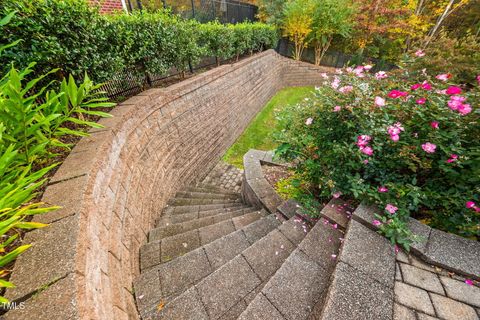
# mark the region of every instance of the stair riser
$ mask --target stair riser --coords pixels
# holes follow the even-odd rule
[[[193,198],[195,199],[187,198],[174,198],[168,202],[169,205],[174,206],[183,206],[198,205],[219,204],[241,203],[241,199],[207,199]]]
[[[198,192],[178,192],[175,197],[178,198],[182,198],[203,199],[207,199],[228,200],[234,200],[239,199],[242,197],[238,194],[218,194],[214,193]]]
[[[157,219],[156,223],[156,227],[160,227],[164,226],[168,223],[179,223],[201,218],[213,216],[221,214],[228,213],[239,210],[250,208],[250,207],[245,205],[238,207],[224,208],[202,211],[190,213],[170,215],[163,215]]]
[[[157,228],[150,231],[149,236],[149,242],[160,240],[166,237],[172,236],[211,225],[222,221],[248,213],[254,211],[254,209],[242,209],[218,215],[196,219],[182,223],[179,223]]]
[[[168,215],[173,214],[171,215],[178,214],[191,213],[203,211],[207,211],[217,209],[240,207],[244,206],[244,204],[242,203],[228,203],[224,204],[215,204],[199,205],[177,206],[170,206],[166,208],[165,209],[163,214]]]

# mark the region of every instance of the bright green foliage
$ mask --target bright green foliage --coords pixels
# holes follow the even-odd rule
[[[207,55],[217,57],[217,64],[219,64],[221,59],[227,59],[233,57],[235,53],[234,43],[235,41],[235,35],[234,31],[232,27],[225,26],[216,21],[198,25],[200,26],[199,33],[200,31],[200,45],[206,49]]]
[[[192,20],[185,20],[167,10],[151,11],[138,11],[131,14],[120,12],[114,15],[100,15],[97,9],[88,4],[86,0],[21,0],[11,1],[0,7],[0,16],[4,16],[14,11],[18,12],[0,35],[0,43],[10,43],[22,39],[18,44],[7,49],[0,59],[0,71],[8,72],[12,61],[18,69],[26,68],[32,60],[38,62],[36,70],[47,70],[58,69],[53,73],[49,74],[46,80],[62,80],[68,73],[79,79],[87,72],[94,81],[108,81],[118,73],[126,69],[140,73],[163,74],[174,67],[181,72],[188,69],[189,61],[194,67],[202,57],[213,55],[221,59],[231,58],[236,55],[276,46],[276,32],[273,27],[259,23],[244,23],[236,25],[222,25],[217,22],[208,23],[204,25]],[[38,77],[43,73],[33,73],[32,77]]]
[[[294,42],[294,51],[293,58],[296,60],[301,60],[303,51],[308,45],[309,41],[308,37],[312,30],[312,26],[313,18],[312,18],[314,7],[312,1],[297,0],[293,0],[288,2],[284,5],[282,25],[283,35]]]
[[[1,72],[5,73],[9,71],[10,62],[14,62],[16,67],[20,69],[26,68],[33,61],[38,62],[36,70],[45,70],[58,69],[54,77],[61,80],[65,75],[70,74],[77,78],[82,77],[85,71],[96,80],[101,81],[107,80],[111,74],[123,68],[124,62],[119,54],[119,50],[122,46],[113,25],[106,18],[99,15],[96,9],[92,8],[86,1],[80,0],[17,0],[13,1],[2,1],[0,8],[0,17],[14,11],[18,12],[0,34],[0,43],[12,43],[20,39],[20,43],[6,51],[0,59]],[[36,76],[43,73],[39,72]]]
[[[300,102],[307,97],[312,95],[313,87],[295,87],[293,88],[287,88],[280,91],[275,95],[255,117],[239,138],[227,151],[223,158],[226,162],[243,169],[243,156],[249,149],[270,150],[276,148],[278,144],[273,138],[273,133],[277,131],[277,119],[276,115],[281,111],[289,106],[296,104]]]
[[[314,8],[312,26],[312,31],[309,36],[315,51],[315,64],[319,65],[322,58],[326,52],[330,45],[334,36],[348,37],[352,31],[354,10],[349,0],[311,0]]]
[[[480,93],[478,84],[471,90],[463,90],[460,96],[465,97],[461,109],[452,110],[451,94],[440,93],[454,82],[443,82],[427,75],[405,71],[379,80],[371,75],[360,72],[365,77],[358,77],[351,73],[335,76],[338,80],[331,79],[323,86],[319,87],[314,98],[289,108],[281,116],[281,128],[285,128],[277,137],[282,143],[277,150],[277,154],[297,164],[295,170],[306,195],[314,195],[316,199],[327,200],[335,194],[340,193],[349,198],[375,203],[384,214],[378,219],[382,221],[381,231],[393,241],[408,247],[410,239],[406,226],[407,217],[411,215],[437,228],[467,237],[480,238],[480,215],[478,209],[465,207],[468,200],[480,204],[480,142],[479,111]],[[394,89],[399,90],[410,97],[392,98],[388,94]],[[393,215],[385,210],[387,203],[399,209]],[[399,138],[396,142],[389,132],[396,125]],[[386,99],[385,106],[376,106],[375,97]],[[424,81],[428,82],[432,87],[420,87]],[[362,135],[366,136],[366,144],[360,143]],[[419,84],[417,90],[409,88],[414,84]],[[433,152],[427,142],[436,146]],[[382,100],[376,100],[381,105]]]

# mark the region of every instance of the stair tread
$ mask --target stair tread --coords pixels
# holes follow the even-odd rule
[[[176,193],[175,197],[178,198],[202,199],[237,199],[241,198],[241,195],[236,193],[221,193],[209,192],[187,191],[181,191]]]
[[[248,234],[254,229],[260,230],[256,234],[264,233],[265,235],[280,224],[273,215],[268,215],[236,231],[226,235],[188,253],[172,260],[143,271],[139,277],[135,280],[135,290],[137,294],[137,303],[139,304],[139,310],[142,312],[158,304],[162,298],[165,299],[185,290],[232,259],[239,254],[253,243],[248,241]],[[139,295],[143,299],[138,299]]]
[[[313,228],[283,264],[269,280],[243,313],[239,319],[251,319],[251,314],[257,314],[264,310],[270,310],[272,307],[280,313],[282,319],[307,319],[315,308],[320,308],[327,291],[329,280],[339,248],[343,234],[340,230],[333,228],[326,220],[321,219]]]
[[[321,310],[328,288],[329,280],[334,268],[338,254],[344,235],[342,230],[324,218],[321,218],[299,244],[294,251],[258,293],[253,300],[239,317],[239,319],[252,319],[253,315],[260,314],[264,312],[272,313],[272,318],[283,319],[293,319],[306,320],[315,311]],[[331,204],[342,204],[337,200],[333,199],[320,211],[331,210]],[[299,241],[295,235],[289,235],[292,240]],[[295,299],[288,299],[294,295]]]
[[[164,215],[175,214],[180,214],[196,212],[211,210],[216,209],[236,207],[241,207],[245,205],[245,204],[240,202],[236,202],[234,203],[213,204],[193,205],[185,205],[181,206],[171,205],[167,206],[164,210]]]
[[[207,313],[210,318],[215,319],[225,316],[234,309],[237,314],[243,311],[247,305],[245,299],[248,299],[249,294],[264,283],[282,265],[284,261],[295,248],[295,244],[288,240],[278,228],[275,228],[262,238],[256,241],[246,249],[224,264],[219,268],[196,284],[195,289],[204,305]],[[174,309],[182,307],[178,305],[184,301],[184,292],[168,303],[162,311],[153,310],[148,314],[153,318],[163,318],[164,315],[170,313]],[[298,228],[298,232],[303,233],[302,228]]]
[[[214,216],[227,213],[233,212],[238,210],[242,210],[252,208],[251,206],[245,205],[238,207],[224,208],[209,210],[201,211],[197,212],[180,214],[170,215],[162,215],[157,221],[156,227],[160,227],[165,226],[171,224],[176,224],[185,222],[206,217]]]
[[[164,262],[169,261],[174,258],[187,253],[201,246],[205,245],[241,228],[241,225],[237,224],[238,229],[233,219],[238,217],[232,217],[232,218],[220,221],[219,222],[196,229],[166,237],[158,240],[152,241],[144,245],[140,249],[140,257],[141,271]],[[244,214],[251,223],[263,217],[258,211],[254,211]]]
[[[180,223],[170,224],[169,225],[161,226],[151,230],[149,233],[149,241],[159,240],[168,236],[172,236],[178,234],[183,233],[220,222],[237,216],[255,211],[256,209],[249,207],[247,208],[224,213],[217,215],[204,217]]]

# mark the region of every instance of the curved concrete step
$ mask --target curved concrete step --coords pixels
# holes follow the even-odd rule
[[[219,187],[203,184],[199,184],[194,187],[188,187],[184,190],[189,191],[209,192],[217,193],[228,194],[236,194],[236,193],[229,190],[224,189]]]
[[[193,230],[197,229],[220,222],[226,220],[245,214],[255,211],[257,210],[251,207],[243,208],[243,205],[241,210],[234,210],[220,214],[211,216],[204,217],[184,222],[161,226],[151,230],[149,233],[149,242],[155,241],[167,237],[181,234]]]
[[[242,198],[240,194],[232,193],[225,194],[225,193],[204,192],[192,191],[191,192],[187,191],[181,191],[176,193],[175,197],[177,198],[208,199],[233,199],[233,200]]]
[[[295,217],[271,231],[264,237],[256,241],[249,247],[227,262],[214,272],[204,278],[194,286],[181,294],[163,307],[152,310],[144,315],[144,319],[234,319],[245,309],[247,305],[263,287],[295,248],[299,240],[303,239],[308,230],[303,228],[301,222],[294,222]]]
[[[190,213],[210,210],[226,208],[240,207],[244,206],[244,204],[239,202],[238,203],[233,203],[211,204],[198,205],[172,206],[167,206],[164,210],[163,215],[170,215],[177,214]]]
[[[337,255],[343,234],[340,230],[336,229],[322,218],[312,229],[295,250],[271,278],[248,306],[238,319],[244,320],[259,319],[274,319],[303,320],[308,319],[313,309],[321,306],[328,287],[329,279],[335,264],[335,259]]]
[[[255,211],[207,226],[176,235],[164,238],[156,241],[150,242],[141,247],[140,252],[140,258],[141,270],[160,264],[187,253],[201,246],[211,242],[221,237],[255,221],[264,216],[263,212]]]
[[[329,287],[323,308],[319,308],[311,314],[316,319],[328,320],[345,319],[357,320],[366,319],[391,320],[393,315],[394,302],[395,256],[394,246],[385,238],[376,232],[364,226],[355,220],[351,220],[348,226],[344,241],[338,261],[332,276],[332,281]]]
[[[171,206],[187,206],[196,205],[217,204],[243,203],[242,202],[240,198],[234,199],[221,199],[199,198],[180,198],[176,197],[169,200],[168,203]]]
[[[210,210],[189,213],[170,215],[163,215],[158,219],[156,223],[156,227],[160,227],[172,224],[180,223],[206,217],[214,216],[235,211],[240,210],[246,209],[251,207],[247,205],[244,205],[240,207],[223,208]]]
[[[155,309],[160,302],[167,303],[177,296],[182,293],[205,277],[210,274],[274,229],[281,223],[273,215],[269,215],[245,225],[233,232],[223,236],[184,255],[144,271],[142,273],[134,283],[138,307],[141,314],[143,316]]]

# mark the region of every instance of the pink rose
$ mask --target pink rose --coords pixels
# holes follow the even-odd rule
[[[369,156],[373,155],[373,149],[371,147],[367,146],[366,147],[362,147],[361,146],[360,151],[363,153]]]
[[[443,81],[447,81],[450,77],[451,78],[452,75],[448,73],[449,74],[440,74],[436,76],[436,79]]]
[[[435,121],[432,121],[434,122],[430,122],[432,123],[430,124],[433,129],[439,129],[439,122]]]
[[[447,163],[451,163],[457,161],[458,159],[458,155],[454,154],[451,154],[449,160],[448,158]]]
[[[422,84],[418,83],[413,85],[409,88],[413,91],[416,90],[422,86]]]
[[[477,79],[478,84],[480,85],[480,75],[477,75],[476,79]]]
[[[371,65],[366,65],[365,64],[364,69],[368,71],[371,69],[372,69],[373,66]]]
[[[424,51],[419,49],[420,50],[418,50],[415,52],[415,56],[420,57],[426,56],[425,55]]]
[[[343,107],[339,106],[335,106],[333,110],[333,112],[337,112],[341,111],[341,108]]]
[[[425,80],[422,84],[422,88],[427,91],[431,90],[432,88],[432,86],[427,82]]]
[[[387,73],[384,71],[377,71],[379,72],[375,73],[375,78],[378,80],[383,79],[388,77]]]
[[[449,95],[461,94],[462,92],[461,88],[457,86],[449,86],[451,87],[447,88],[446,93]]]
[[[474,208],[476,206],[475,202],[471,201],[467,201],[466,204],[466,208],[471,209],[469,208]]]
[[[391,140],[395,142],[398,142],[399,140],[399,135],[390,135]]]
[[[421,145],[421,146],[424,151],[428,153],[434,153],[436,149],[436,145],[429,142],[427,142]]]
[[[352,91],[353,89],[353,87],[351,86],[344,86],[338,89],[338,91],[342,93],[348,93]]]
[[[426,102],[426,98],[420,98],[416,100],[416,103],[419,104],[425,104]]]
[[[379,107],[382,107],[386,105],[386,102],[384,98],[377,96],[375,98],[375,105]]]
[[[339,198],[342,194],[341,192],[337,192],[332,195],[334,199],[335,198]]]
[[[372,138],[368,135],[361,135],[357,137],[357,146],[362,147],[364,147],[368,145],[368,143],[371,139]]]
[[[307,118],[305,122],[306,125],[308,126],[312,124],[313,122],[313,118]]]
[[[388,188],[384,186],[380,186],[379,188],[378,186],[378,192],[383,193],[384,193],[388,192]]]
[[[393,98],[398,98],[407,96],[408,94],[409,93],[397,90],[392,90],[388,95],[388,97]]]
[[[364,165],[365,164],[368,164],[370,162],[368,161],[370,160],[367,159],[363,160]]]
[[[469,105],[471,104],[462,104],[458,107],[457,111],[462,115],[465,115],[471,112],[472,110],[471,106]]]
[[[389,212],[391,214],[395,214],[395,213],[398,209],[397,207],[391,204],[387,204],[385,208],[385,210]]]
[[[382,223],[378,220],[373,220],[372,223],[374,226],[380,226]]]

